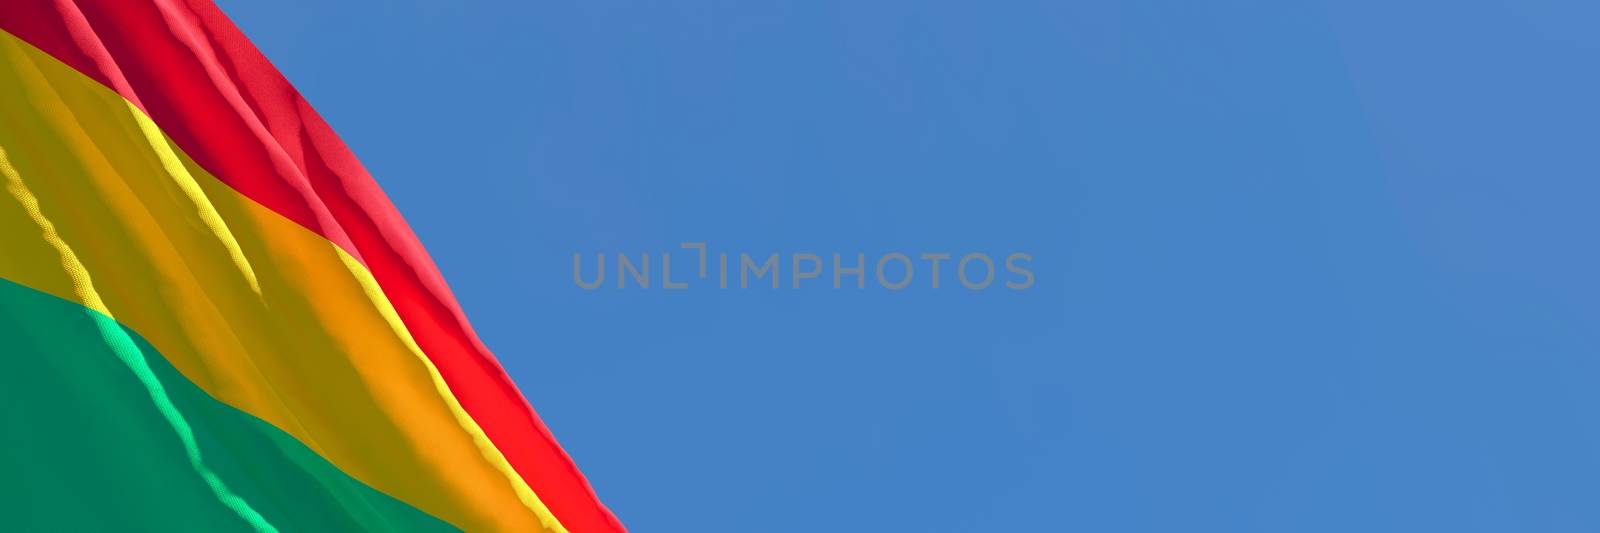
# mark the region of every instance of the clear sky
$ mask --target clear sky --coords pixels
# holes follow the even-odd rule
[[[636,531],[774,531],[1600,531],[1600,250],[1600,124],[1597,4],[1576,0],[1430,2],[1097,0],[1000,1],[416,1],[222,1],[225,9],[341,133],[417,230],[482,335],[615,513]],[[830,270],[800,289],[581,289],[572,282],[571,254],[669,252],[685,241],[707,241],[713,254],[938,252],[1031,253],[1036,283],[1025,290],[965,290],[946,273],[941,287],[831,289]],[[693,252],[677,252],[673,277],[693,274]]]

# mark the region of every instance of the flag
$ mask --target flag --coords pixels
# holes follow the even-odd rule
[[[429,256],[375,181],[307,102],[210,0],[6,0],[0,3],[0,318],[1,373],[0,530],[331,530],[619,531],[623,530],[470,326]]]

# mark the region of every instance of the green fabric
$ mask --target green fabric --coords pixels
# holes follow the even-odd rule
[[[103,314],[5,280],[0,283],[0,412],[0,531],[454,531],[453,527],[352,479],[299,442],[269,424],[215,400],[178,372],[148,342]]]

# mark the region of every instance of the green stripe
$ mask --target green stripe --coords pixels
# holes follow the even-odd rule
[[[0,423],[0,531],[54,531],[110,530],[125,531],[454,531],[451,526],[352,479],[292,437],[265,422],[215,400],[177,371],[145,340],[103,314],[5,280],[0,282]]]

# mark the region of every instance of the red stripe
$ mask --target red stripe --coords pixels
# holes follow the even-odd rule
[[[205,0],[5,0],[0,5],[0,27],[114,89],[145,110],[176,143],[199,164],[244,195],[331,240],[367,265],[410,331],[464,407],[560,521],[571,531],[623,531],[623,527],[595,496],[590,486],[471,328],[431,259],[378,185],[318,114],[210,0]]]

